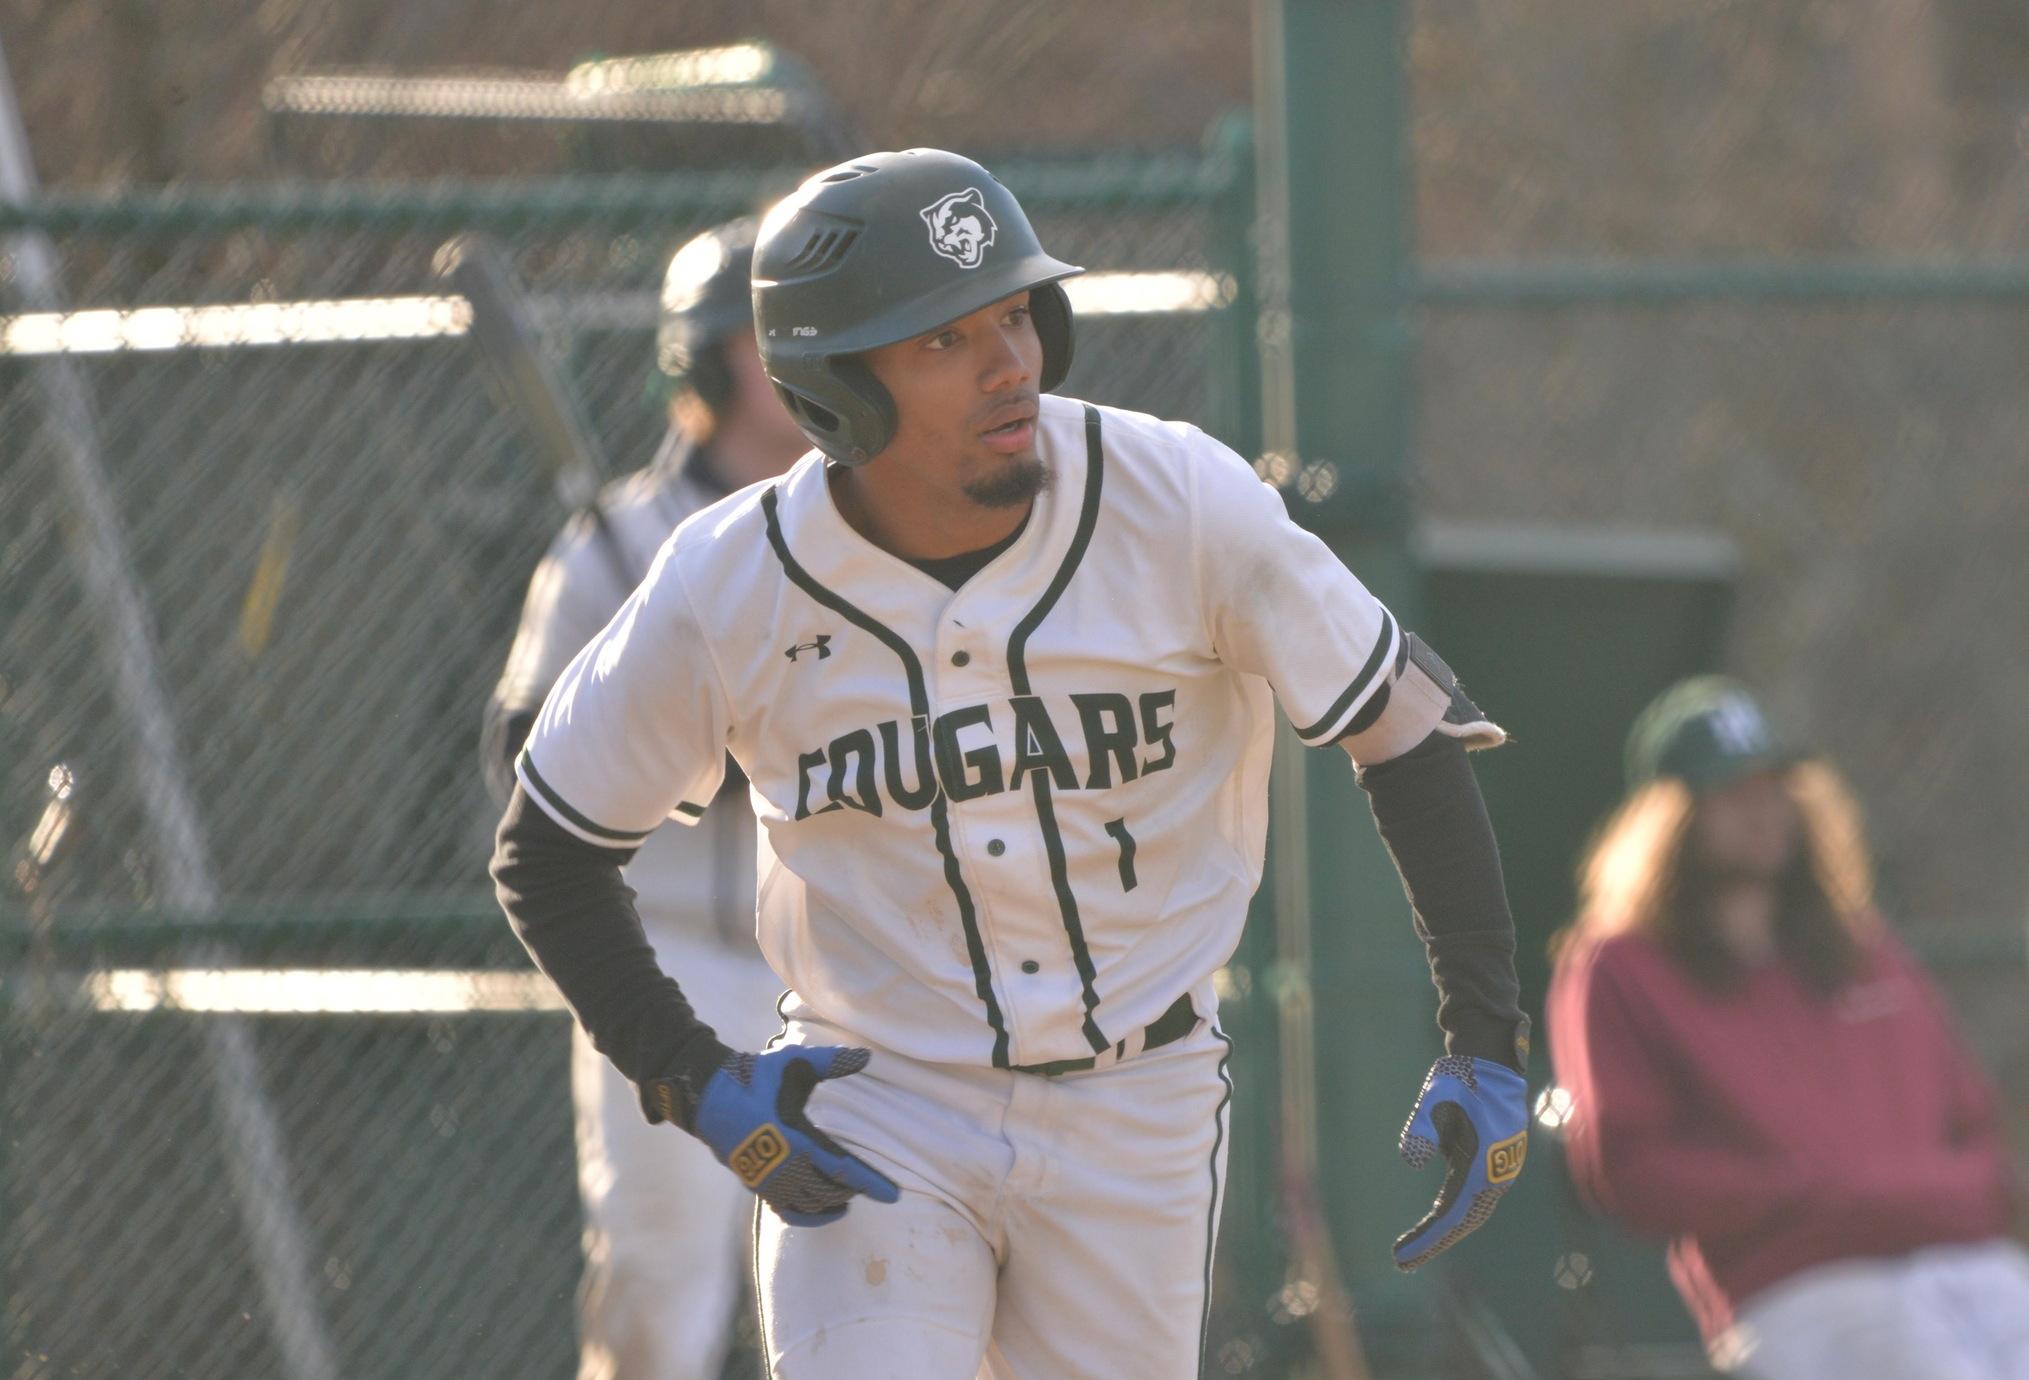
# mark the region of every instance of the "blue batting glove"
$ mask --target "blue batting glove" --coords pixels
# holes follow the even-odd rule
[[[1445,1180],[1430,1212],[1394,1244],[1393,1256],[1399,1270],[1413,1271],[1483,1224],[1522,1170],[1527,1144],[1527,1086],[1521,1075],[1498,1063],[1476,1058],[1449,1055],[1436,1061],[1426,1079],[1414,1110],[1400,1137],[1400,1154],[1412,1167],[1421,1168],[1435,1155],[1442,1155],[1448,1167]]]
[[[809,1121],[804,1106],[818,1082],[848,1076],[862,1070],[869,1061],[868,1050],[856,1048],[786,1046],[761,1054],[732,1054],[708,1080],[696,1103],[692,1128],[720,1160],[790,1225],[819,1226],[842,1218],[850,1198],[859,1193],[879,1202],[894,1203],[900,1194],[895,1183],[853,1155]]]

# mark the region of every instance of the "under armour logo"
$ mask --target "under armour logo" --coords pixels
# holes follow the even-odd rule
[[[830,634],[818,634],[812,641],[794,645],[785,651],[785,656],[793,662],[797,660],[800,653],[814,650],[819,661],[831,655],[828,645],[831,639]]]

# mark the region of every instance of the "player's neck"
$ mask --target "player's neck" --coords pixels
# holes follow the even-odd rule
[[[864,468],[848,469],[834,466],[827,471],[834,502],[845,521],[872,544],[906,561],[938,560],[982,550],[1008,538],[1027,520],[1034,499],[1011,506],[983,506],[955,487],[948,490],[924,485],[903,476],[877,475]]]

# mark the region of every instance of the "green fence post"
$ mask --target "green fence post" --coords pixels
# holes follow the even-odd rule
[[[1207,151],[1212,166],[1224,177],[1211,209],[1209,251],[1212,271],[1230,284],[1230,295],[1217,315],[1210,371],[1210,415],[1204,424],[1220,439],[1246,457],[1258,455],[1261,444],[1261,379],[1258,343],[1259,307],[1256,266],[1255,228],[1257,219],[1254,122],[1246,111],[1236,110],[1219,119],[1207,133]]]
[[[1401,48],[1405,8],[1395,0],[1257,0],[1255,36],[1264,435],[1273,477],[1285,483],[1295,516],[1322,536],[1410,628],[1421,614],[1420,581],[1409,549],[1406,489],[1412,381]],[[1393,1141],[1436,1047],[1434,1001],[1402,894],[1347,765],[1334,754],[1284,754],[1303,775],[1311,962],[1285,979],[1309,984],[1317,1067],[1316,1122],[1325,1212],[1374,1362],[1386,1371],[1424,1356],[1424,1291],[1393,1270],[1389,1243],[1422,1213],[1437,1185],[1396,1160]]]
[[[1265,886],[1254,898],[1248,922],[1221,986],[1219,1025],[1233,1043],[1229,1071],[1234,1087],[1218,1274],[1215,1283],[1214,1346],[1236,1339],[1244,1348],[1267,1333],[1269,1300],[1280,1285],[1284,1262],[1279,1233],[1274,1129],[1278,1086],[1275,1012],[1267,980],[1275,959],[1271,890]],[[1259,381],[1253,235],[1255,208],[1252,120],[1240,110],[1218,120],[1207,132],[1207,154],[1224,178],[1209,211],[1208,267],[1229,289],[1212,323],[1206,415],[1199,419],[1207,430],[1245,457],[1260,453]],[[1219,1374],[1222,1360],[1216,1353],[1207,1362],[1211,1374]]]

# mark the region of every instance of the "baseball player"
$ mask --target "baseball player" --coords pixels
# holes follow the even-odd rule
[[[1212,977],[1233,951],[1262,868],[1275,703],[1309,745],[1338,745],[1354,760],[1427,942],[1447,1052],[1430,1071],[1401,1142],[1412,1163],[1441,1155],[1449,1169],[1433,1212],[1395,1244],[1397,1264],[1412,1269],[1480,1224],[1522,1167],[1526,1039],[1498,854],[1465,749],[1503,740],[1452,678],[1238,457],[1191,426],[1053,396],[1071,361],[1070,265],[1047,255],[1013,195],[973,161],[926,149],[869,155],[818,174],[768,213],[755,250],[754,297],[762,360],[814,448],[784,476],[736,493],[680,527],[619,614],[570,664],[538,715],[499,834],[493,873],[509,919],[654,1120],[691,1132],[757,1194],[757,1265],[764,1349],[779,1380],[969,1380],[972,1376],[1174,1380],[1199,1370],[1225,1161],[1229,1087]],[[762,952],[786,984],[779,1033],[758,1053],[716,1033],[692,1002],[698,980],[656,967],[619,870],[666,818],[695,822],[719,789],[728,750],[745,773],[760,826],[758,927]]]
[[[658,366],[673,384],[671,425],[652,465],[615,483],[558,535],[533,578],[515,641],[487,713],[487,762],[506,798],[513,762],[545,696],[573,655],[598,633],[648,570],[658,547],[683,520],[739,487],[781,473],[806,446],[762,371],[751,328],[749,274],[755,225],[749,218],[696,237],[673,257],[663,286],[658,342]],[[717,1380],[748,1251],[747,1196],[701,1146],[683,1143],[643,1121],[633,1089],[574,1027],[572,1079],[587,1264],[580,1296],[582,1380]],[[645,838],[624,871],[658,962],[685,975],[699,1010],[730,1038],[757,1045],[774,1031],[773,1002],[780,989],[752,942],[754,822],[743,801],[727,801],[694,830],[671,825]]]

